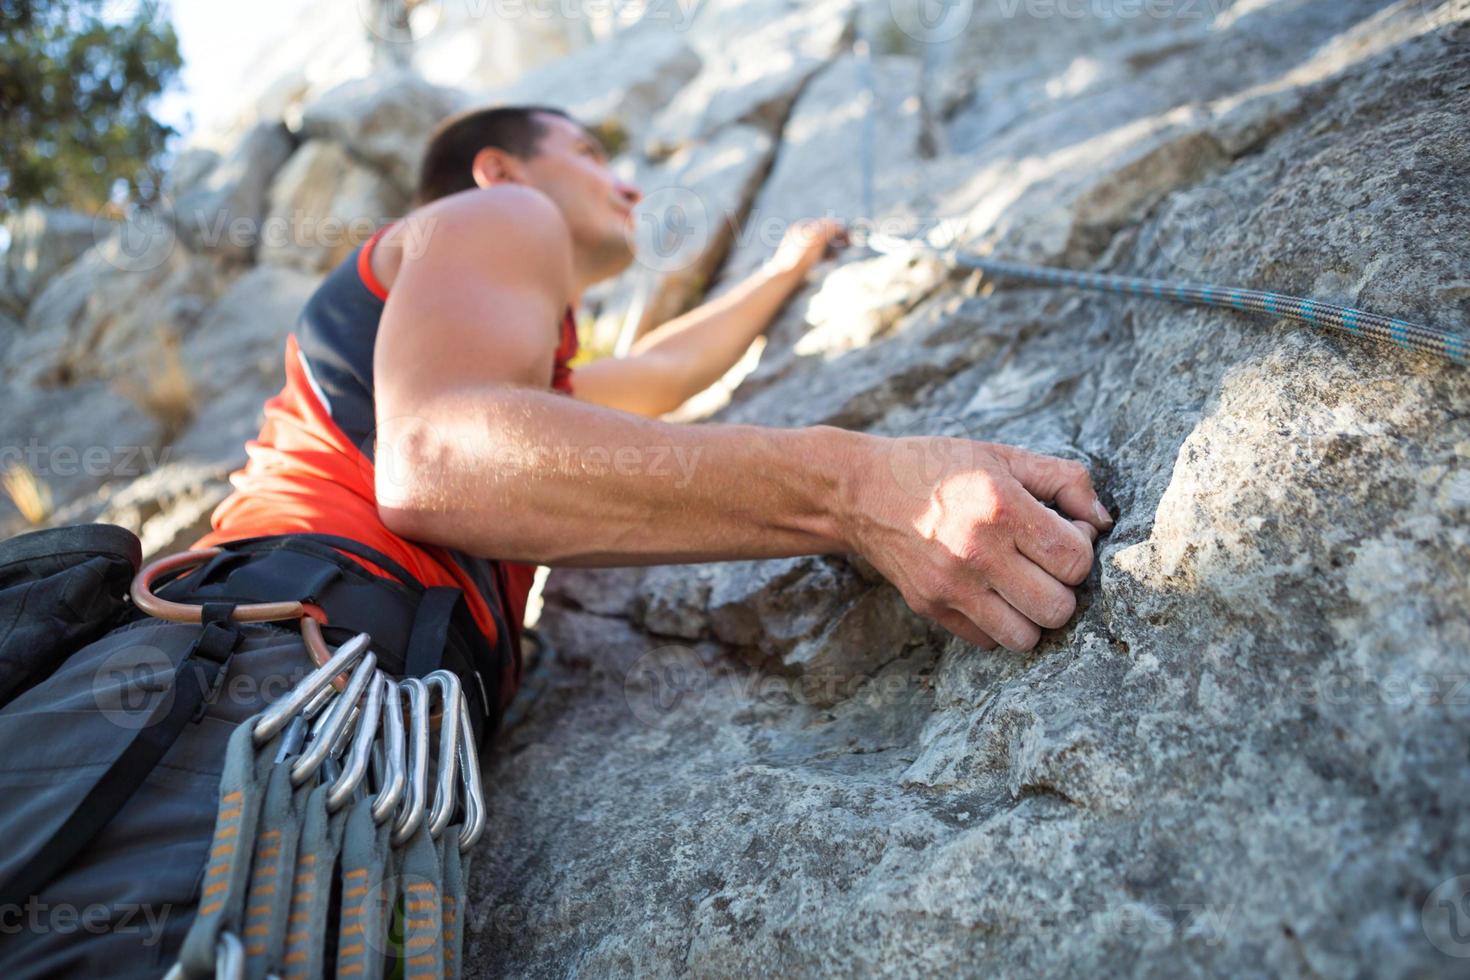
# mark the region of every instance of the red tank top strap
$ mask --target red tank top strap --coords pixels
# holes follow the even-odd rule
[[[365,287],[376,297],[380,300],[386,300],[389,291],[378,279],[372,270],[370,260],[373,249],[379,240],[395,222],[389,222],[374,232],[362,246],[358,254],[357,263],[357,271],[360,279]]]

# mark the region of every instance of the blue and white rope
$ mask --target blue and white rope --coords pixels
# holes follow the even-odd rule
[[[936,253],[950,263],[998,276],[1062,286],[1172,301],[1188,305],[1213,307],[1284,318],[1367,338],[1466,365],[1470,344],[1466,336],[1366,311],[1278,293],[1207,284],[1130,277],[1077,271],[994,259],[963,252],[939,250],[922,241],[875,234],[867,237],[866,244],[871,250],[892,255],[916,250]]]

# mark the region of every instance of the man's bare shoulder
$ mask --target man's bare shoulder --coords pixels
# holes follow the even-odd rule
[[[458,192],[412,210],[383,244],[400,252],[393,278],[410,265],[461,265],[468,259],[495,279],[497,270],[514,277],[534,276],[561,290],[569,289],[572,279],[572,235],[557,205],[541,191],[523,185],[503,184]]]

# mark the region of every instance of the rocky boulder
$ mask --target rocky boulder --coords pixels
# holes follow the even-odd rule
[[[1470,842],[1457,816],[1470,802],[1470,634],[1464,561],[1470,553],[1470,377],[1462,368],[1293,325],[1165,304],[990,282],[925,261],[855,255],[818,277],[773,333],[763,367],[716,418],[975,436],[1085,460],[1118,513],[1073,622],[1026,655],[979,651],[926,626],[860,564],[830,559],[552,575],[542,627],[560,651],[546,692],[488,760],[493,822],[474,870],[467,954],[475,971],[495,975],[1276,975],[1459,976],[1467,952],[1455,915],[1470,886]],[[1470,147],[1457,123],[1470,73],[1466,3],[1239,3],[1195,24],[1068,20],[1015,5],[973,4],[977,54],[949,51],[945,135],[950,155],[913,163],[925,185],[891,207],[952,224],[971,247],[1122,274],[1193,278],[1323,296],[1470,333],[1461,214]],[[798,96],[753,215],[805,152],[797,120],[857,133],[838,86],[824,96],[818,74]],[[859,214],[852,191],[792,177],[794,209],[804,186]],[[852,137],[835,143],[833,167],[851,166]]]

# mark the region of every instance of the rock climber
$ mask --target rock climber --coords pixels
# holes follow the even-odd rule
[[[139,544],[127,531],[95,524],[2,543],[0,621],[22,609],[38,629],[0,637],[0,749],[0,837],[0,969],[9,977],[102,974],[204,976],[244,957],[251,976],[281,968],[298,944],[322,958],[324,932],[307,926],[325,901],[300,897],[317,872],[346,874],[354,834],[404,834],[405,868],[420,856],[441,880],[393,885],[463,897],[449,840],[467,840],[484,809],[441,807],[420,774],[406,777],[420,792],[378,812],[375,796],[342,795],[349,828],[337,837],[295,815],[346,776],[296,776],[308,755],[299,742],[251,748],[259,719],[312,664],[327,662],[368,634],[376,660],[314,725],[369,715],[376,696],[438,674],[442,691],[439,734],[459,729],[473,745],[493,734],[521,679],[520,629],[535,566],[611,566],[848,553],[863,556],[918,612],[978,647],[1027,650],[1072,616],[1097,535],[1113,524],[1081,464],[1003,445],[937,437],[886,438],[824,426],[789,429],[658,420],[727,373],[845,232],[835,220],[798,222],[760,269],[720,296],[645,334],[628,355],[578,365],[574,313],[584,292],[633,264],[636,188],[617,177],[597,136],[557,108],[518,106],[472,110],[445,120],[430,137],[412,210],[381,228],[328,276],[307,302],[285,348],[286,379],[207,533],[189,552],[138,567]],[[391,945],[386,918],[367,931],[367,886],[339,889],[342,916],[362,916],[334,945],[340,971],[380,976]],[[398,944],[410,963],[444,941],[444,967],[459,954],[448,914]],[[292,869],[270,834],[306,835],[309,826],[344,857],[308,849]],[[25,927],[46,909],[84,910],[95,930]],[[51,651],[25,637],[60,637],[59,623],[85,647]],[[236,844],[246,799],[258,832]],[[387,860],[364,842],[364,876]],[[340,741],[330,727],[314,741],[330,753]],[[442,910],[405,893],[403,908]],[[374,793],[404,784],[378,773]],[[373,745],[381,722],[359,725]],[[290,905],[274,885],[291,881]]]

